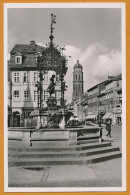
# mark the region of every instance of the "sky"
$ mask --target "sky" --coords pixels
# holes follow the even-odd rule
[[[54,43],[62,48],[65,44],[65,49],[64,54],[71,57],[68,62],[68,70],[65,79],[66,83],[68,87],[66,94],[66,96],[69,103],[71,101],[73,88],[72,84],[73,76],[73,68],[77,61],[83,66],[84,86],[84,92],[96,84],[105,80],[108,78],[108,75],[112,76],[117,75],[121,72],[121,9],[119,8],[8,8],[8,57],[11,50],[16,44],[29,44],[31,40],[35,40],[37,44],[45,46],[49,41],[51,17],[52,12],[56,17],[56,21],[54,33]]]

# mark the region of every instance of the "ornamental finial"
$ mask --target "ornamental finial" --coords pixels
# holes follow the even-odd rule
[[[50,32],[50,37],[49,35],[50,41],[51,46],[53,44],[53,40],[54,36],[53,37],[53,32],[55,28],[54,29],[53,24],[56,24],[56,16],[53,14],[51,14],[51,19]]]

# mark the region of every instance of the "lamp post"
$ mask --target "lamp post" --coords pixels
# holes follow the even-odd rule
[[[102,103],[100,102],[102,101],[99,101],[98,110],[98,123],[100,128],[101,126],[101,115],[100,111]]]
[[[85,128],[86,126],[86,120],[87,114],[88,104],[86,104],[85,107]]]
[[[64,77],[63,70],[64,67],[63,67],[68,61],[67,57],[71,58],[71,56],[65,56],[63,53],[63,52],[65,49],[66,51],[65,46],[62,48],[60,48],[61,52],[61,63],[62,61],[61,65],[62,63],[60,74],[61,88],[61,108],[65,109],[64,108],[65,106],[64,95],[65,91],[66,91],[68,86],[65,85]]]
[[[39,112],[38,121],[37,128],[39,129],[41,126],[41,118],[42,106],[43,98],[42,100],[43,95],[43,91],[42,87],[43,83],[44,78],[43,80],[42,64],[42,55],[40,53],[36,53],[35,57],[38,70],[38,76],[39,78],[35,85],[36,88],[37,86],[38,100],[38,108]],[[40,116],[40,120],[39,118]]]

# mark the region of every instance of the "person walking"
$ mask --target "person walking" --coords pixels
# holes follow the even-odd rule
[[[108,136],[111,137],[111,122],[109,120],[106,125],[106,130],[108,131],[107,136],[108,138]]]

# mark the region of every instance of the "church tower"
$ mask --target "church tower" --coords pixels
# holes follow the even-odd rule
[[[74,68],[73,75],[73,100],[77,99],[77,98],[81,97],[81,96],[83,93],[83,81],[84,83],[83,78],[83,70],[82,66],[79,62],[79,61],[78,59],[76,65],[75,63],[73,70]]]

